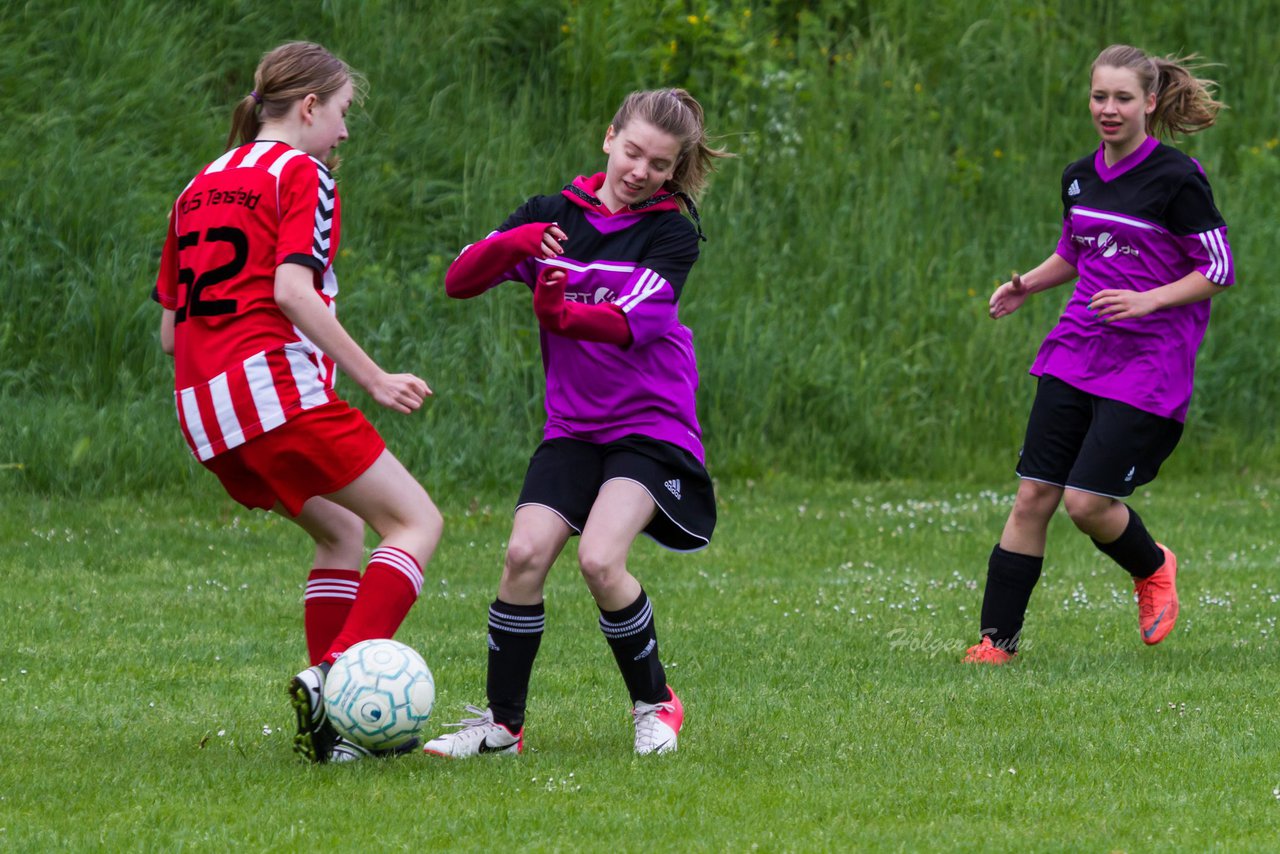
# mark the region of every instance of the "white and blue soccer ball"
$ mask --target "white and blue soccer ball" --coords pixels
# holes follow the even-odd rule
[[[434,679],[424,659],[409,646],[391,639],[372,639],[355,644],[343,653],[333,665],[324,682],[324,702],[328,718],[340,736],[368,750],[381,750],[399,747],[415,737],[429,717],[435,700]]]

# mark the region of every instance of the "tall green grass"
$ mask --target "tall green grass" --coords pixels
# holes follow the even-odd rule
[[[232,104],[245,93],[260,53],[286,38],[319,39],[369,76],[371,97],[354,116],[340,176],[344,202],[343,320],[386,368],[419,372],[438,394],[421,416],[374,415],[398,455],[428,480],[501,482],[517,476],[540,427],[541,371],[528,295],[513,287],[465,304],[443,298],[442,273],[461,246],[485,234],[522,200],[601,166],[600,136],[619,98],[634,87],[687,84],[705,104],[711,129],[738,158],[724,163],[701,207],[709,239],[682,302],[682,317],[695,331],[702,374],[701,411],[712,468],[724,474],[985,475],[1011,467],[1033,386],[1024,371],[1065,300],[1066,290],[1042,295],[999,325],[985,319],[986,296],[1013,268],[1030,268],[1054,249],[1060,213],[1055,187],[1062,167],[1097,144],[1086,115],[1087,64],[1104,44],[1126,40],[1160,53],[1204,53],[1230,107],[1217,127],[1182,144],[1206,166],[1230,229],[1242,287],[1219,299],[1200,361],[1198,389],[1179,467],[1189,471],[1278,464],[1269,414],[1280,404],[1273,343],[1280,334],[1276,295],[1261,277],[1278,229],[1271,202],[1280,190],[1280,83],[1271,71],[1280,7],[1254,0],[1224,6],[1204,0],[1155,9],[1113,3],[705,2],[320,3],[278,8],[235,2],[196,4],[129,2],[114,4],[22,3],[0,20],[0,102],[7,125],[0,151],[0,458],[0,486],[65,492],[150,488],[195,474],[174,429],[168,367],[154,343],[158,310],[148,300],[168,206],[196,168],[219,154]]]

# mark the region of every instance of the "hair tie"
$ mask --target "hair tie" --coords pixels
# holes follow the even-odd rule
[[[251,91],[249,94],[255,101],[257,105],[262,105],[262,98],[257,91]]]

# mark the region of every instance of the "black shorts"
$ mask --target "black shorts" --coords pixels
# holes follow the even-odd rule
[[[620,478],[633,481],[645,489],[659,508],[644,532],[662,546],[675,551],[694,551],[707,547],[717,520],[713,486],[705,468],[691,453],[674,445],[638,435],[631,435],[603,445],[564,437],[545,441],[533,453],[516,507],[539,504],[559,514],[575,533],[580,535],[601,487],[607,481]]]
[[[1040,378],[1016,472],[1019,477],[1115,498],[1126,498],[1140,485],[1152,481],[1181,438],[1183,423],[1143,411],[1130,405],[1083,392],[1058,378],[1046,375]]]

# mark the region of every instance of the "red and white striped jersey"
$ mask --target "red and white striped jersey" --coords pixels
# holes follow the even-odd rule
[[[175,400],[182,428],[194,455],[202,461],[278,426],[297,413],[334,400],[334,364],[287,319],[274,300],[275,272],[281,263],[299,264],[313,269],[316,289],[332,311],[338,287],[331,265],[339,244],[340,207],[334,179],[323,163],[284,143],[258,140],[231,150],[204,168],[186,187],[173,206],[154,297],[164,308],[175,311]]]

